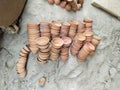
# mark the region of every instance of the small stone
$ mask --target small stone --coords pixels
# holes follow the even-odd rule
[[[40,78],[39,81],[40,86],[44,87],[43,86],[45,85],[46,79],[44,76]]]

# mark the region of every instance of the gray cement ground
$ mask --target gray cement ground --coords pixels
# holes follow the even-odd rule
[[[21,29],[20,33],[15,35],[10,35],[6,34],[4,35],[2,45],[0,49],[0,90],[120,90],[120,84],[119,86],[120,80],[120,21],[119,21],[113,17],[106,13],[90,5],[91,1],[92,0],[85,0],[84,6],[83,6],[82,10],[79,11],[75,13],[76,12],[68,12],[57,6],[56,5],[52,6],[47,3],[47,0],[28,0],[26,7],[22,16]],[[19,52],[23,45],[27,43],[27,31],[26,24],[29,22],[35,22],[57,20],[64,21],[68,21],[72,19],[74,19],[78,21],[82,21],[84,17],[89,17],[93,19],[94,23],[93,27],[93,31],[102,38],[101,42],[97,49],[95,55],[91,56],[88,57],[86,62],[80,63],[77,62],[75,57],[71,56],[70,56],[69,60],[65,63],[61,61],[51,62],[50,60],[47,64],[43,65],[38,64],[36,60],[35,55],[31,54],[28,63],[27,70],[28,68],[28,73],[26,78],[24,79],[20,79],[16,73],[15,66],[19,56]],[[46,76],[47,80],[45,86],[46,87],[40,87],[38,83],[38,79],[43,75]]]

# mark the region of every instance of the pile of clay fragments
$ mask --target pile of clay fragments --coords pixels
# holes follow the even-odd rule
[[[76,56],[78,61],[85,61],[88,55],[93,55],[93,54],[95,51],[97,46],[100,42],[100,38],[93,33],[92,30],[92,26],[93,22],[91,19],[87,18],[85,18],[83,22],[74,21],[66,22],[59,22],[55,21],[49,22],[31,23],[30,22],[27,26],[28,34],[28,38],[29,44],[24,46],[22,50],[20,51],[20,55],[19,59],[17,63],[17,73],[18,73],[20,77],[25,77],[27,72],[26,70],[26,66],[28,58],[29,53],[31,52],[38,55],[37,56],[38,63],[43,64],[50,60],[54,61],[59,59],[64,61],[64,62],[68,60],[70,57],[69,58],[69,53],[70,51],[72,55]]]
[[[71,10],[75,11],[80,10],[83,4],[84,0],[48,0],[48,3],[52,5],[54,4],[59,5],[63,8],[64,8],[68,11],[72,11]]]

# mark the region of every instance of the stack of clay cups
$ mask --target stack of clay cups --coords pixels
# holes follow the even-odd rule
[[[27,63],[28,57],[30,50],[28,46],[29,45],[25,45],[20,52],[20,56],[18,62],[17,60],[16,69],[17,73],[20,77],[24,78],[25,77],[27,73],[26,69],[26,65]]]
[[[51,25],[51,34],[52,38],[59,37],[61,25],[61,23],[57,22],[52,22]]]
[[[61,49],[60,57],[62,61],[64,61],[68,60],[69,56],[69,48],[71,44],[72,40],[70,37],[63,37],[62,39],[64,42],[63,47]]]
[[[91,42],[93,37],[93,32],[91,31],[87,31],[84,33],[86,37],[86,42]]]
[[[80,10],[81,8],[81,4],[79,2],[79,5],[77,0],[67,0],[71,6],[71,9],[74,11]]]
[[[42,22],[41,21],[40,26],[41,37],[44,36],[50,38],[51,34],[50,30],[50,26],[49,22]]]
[[[79,52],[77,56],[77,57],[79,61],[84,61],[90,53],[94,51],[95,50],[95,46],[94,45],[90,43],[88,43],[84,44],[84,45],[80,51]]]
[[[101,38],[95,35],[94,34],[91,42],[95,47],[95,50],[98,44],[99,44],[101,39],[99,39]],[[91,52],[90,56],[91,55],[93,55],[95,51]]]
[[[85,26],[87,31],[91,31],[92,30],[92,26],[93,22],[92,19],[86,18],[84,18]]]
[[[40,37],[36,39],[36,42],[38,46],[39,50],[38,56],[37,59],[40,64],[42,64],[46,63],[49,58],[49,53],[50,49],[49,38],[47,37]]]
[[[37,53],[39,49],[38,49],[36,44],[35,39],[40,37],[39,27],[39,23],[30,23],[27,25],[28,35],[28,39],[30,46],[30,50],[31,48],[32,53]]]
[[[78,33],[74,39],[72,44],[71,47],[71,54],[73,55],[77,55],[80,49],[83,45],[86,38],[83,34],[79,33]]]
[[[83,22],[79,22],[78,25],[77,33],[84,33],[85,31],[85,23]]]
[[[78,22],[74,21],[71,21],[70,24],[71,24],[69,32],[69,35],[68,35],[72,40],[76,34],[78,26]]]
[[[59,5],[63,8],[64,8],[69,11],[73,10],[74,11],[80,10],[82,6],[84,0],[48,0],[48,3],[52,5],[54,4]]]
[[[64,43],[64,42],[61,38],[57,37],[55,38],[53,38],[51,42],[51,48],[50,55],[50,59],[53,61],[57,60],[59,58],[60,50]]]
[[[91,42],[95,47],[99,44],[101,39],[99,39],[101,38],[95,35],[94,34]]]
[[[60,33],[60,37],[64,37],[69,35],[68,34],[70,28],[70,24],[67,22],[63,22],[61,28]]]

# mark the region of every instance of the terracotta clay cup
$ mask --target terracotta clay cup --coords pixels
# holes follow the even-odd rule
[[[40,22],[40,32],[43,33],[41,32],[49,33],[50,31],[50,23],[48,22]]]
[[[92,28],[88,27],[90,28],[85,28],[85,31],[92,31]]]
[[[47,45],[49,42],[49,38],[47,37],[40,37],[38,38],[34,41],[38,44],[36,45],[42,46]]]
[[[28,54],[28,51],[23,48],[21,49],[21,53],[26,54]]]
[[[77,34],[72,44],[72,47],[71,48],[76,50],[71,50],[74,52],[75,51],[77,53],[83,45],[83,41],[87,38],[82,34]]]
[[[61,49],[61,53],[67,52],[68,54],[69,52],[69,47],[65,48],[67,47],[62,47]]]
[[[77,4],[77,10],[80,10],[82,6],[81,4]]]
[[[60,34],[61,37],[66,36],[67,36],[69,31],[70,25],[68,22],[63,22],[61,27]]]
[[[70,24],[71,24],[68,36],[72,38],[73,39],[76,34],[78,27],[78,22],[74,21],[71,21]]]
[[[75,38],[77,41],[78,39],[78,43],[80,43],[86,40],[86,36],[84,34],[78,33]]]
[[[86,23],[86,26],[84,27],[88,28],[92,28],[92,23]]]
[[[54,35],[59,36],[60,30],[59,28],[59,30],[51,29],[51,35]]]
[[[40,50],[44,50],[48,48],[49,46],[49,44],[45,45],[38,45],[38,47]]]
[[[75,29],[79,28],[78,27],[79,22],[72,20],[70,23],[71,27],[73,27]]]
[[[35,41],[35,39],[28,39],[28,41],[30,45],[30,47],[36,47],[37,45]]]
[[[55,4],[58,5],[61,3],[61,0],[54,0]]]
[[[81,5],[84,3],[84,0],[78,0]]]
[[[67,61],[69,57],[69,55],[61,55],[60,57],[63,62]]]
[[[99,37],[95,35],[94,34],[92,41],[91,42],[95,47],[99,44],[101,39],[99,38],[101,37]]]
[[[57,49],[62,47],[64,43],[64,41],[60,38],[53,38],[52,42],[51,40],[52,46],[52,47],[57,48]]]
[[[20,69],[24,70],[25,72],[26,70],[26,63],[28,62],[22,63],[18,63],[18,61],[16,65],[18,71],[19,70],[18,72],[21,73],[20,71],[22,71]],[[21,60],[20,58],[19,60]]]
[[[67,11],[71,11],[72,10],[72,6],[69,4],[68,3],[65,7],[65,8]]]
[[[51,28],[56,30],[61,28],[61,23],[57,22],[53,22],[52,24],[51,22]]]
[[[68,51],[62,51],[62,48],[61,50],[61,55],[69,55],[69,48]],[[67,49],[66,48],[66,50],[67,50]]]
[[[92,19],[88,18],[84,18],[84,22],[87,23],[92,23],[94,21]]]
[[[18,61],[16,62],[20,64],[25,64],[27,61],[27,57],[22,57],[20,56]]]
[[[61,38],[63,36],[67,36],[68,35],[69,29],[62,29],[61,28],[60,33]]]
[[[80,29],[80,30],[85,28],[85,23],[83,22],[78,22],[78,29]]]
[[[65,29],[69,29],[70,27],[70,23],[66,22],[63,22],[61,28]]]
[[[73,48],[70,49],[72,55],[75,55],[73,56],[78,55],[76,54],[80,51]]]
[[[69,48],[63,48],[65,47],[61,48],[61,53],[60,57],[63,62],[64,60],[64,62],[68,60],[69,54]]]
[[[59,38],[59,35],[52,35],[54,34],[51,35],[52,39],[55,38]]]
[[[54,61],[58,59],[59,56],[60,55],[51,51],[50,54],[50,60]]]
[[[91,43],[87,43],[89,48],[89,52],[91,52],[95,51],[95,46]]]
[[[51,34],[49,33],[41,33],[41,37],[46,37],[50,38],[51,36]]]
[[[42,60],[47,60],[49,57],[49,53],[45,53],[39,52],[38,57]]]
[[[37,59],[37,60],[39,64],[43,64],[47,63],[47,60],[45,60],[45,61],[38,58]]]
[[[52,5],[54,4],[54,0],[48,0],[48,3]]]
[[[50,23],[48,22],[42,22],[41,21],[40,26],[41,37],[46,37],[50,38],[51,37],[51,33],[49,32],[51,32],[50,27]]]
[[[33,35],[41,33],[39,31],[39,23],[28,23],[27,25],[28,35]]]
[[[68,37],[69,36],[73,41],[75,35],[77,34],[75,33],[69,33]]]
[[[27,23],[28,35],[28,39],[32,53],[37,53],[38,51],[38,50],[35,40],[36,38],[40,37],[39,27],[39,23],[29,23],[28,25]]]
[[[28,52],[30,52],[29,45],[25,45],[23,48]]]
[[[79,59],[77,60],[81,62],[85,61],[88,55],[85,51],[79,51],[83,53],[81,54],[80,52],[77,57]]]
[[[29,54],[25,54],[21,52],[20,52],[19,56],[22,57],[27,57],[28,55]]]
[[[51,29],[51,34],[55,35],[59,35],[60,31],[60,29],[56,30],[57,29]]]
[[[40,49],[40,53],[41,52],[45,53],[50,52],[50,44],[49,47],[48,47],[44,49]]]
[[[40,31],[42,33],[50,33],[50,28],[41,28]]]
[[[60,49],[57,49],[53,47],[51,47],[51,52],[53,52],[59,54],[60,53]]]
[[[28,35],[29,38],[28,39],[30,46],[32,46],[36,45],[35,39],[41,37],[36,35],[37,36],[30,36]]]
[[[37,60],[41,62],[42,61],[46,61],[47,63],[48,59],[48,58],[41,56],[37,56]]]
[[[56,53],[51,51],[50,54],[52,56],[59,56],[59,53]]]
[[[98,36],[96,35],[95,35],[93,35],[93,38],[99,41],[102,39]]]
[[[79,22],[78,24],[78,28],[77,33],[81,33],[85,32],[85,23],[83,22]]]
[[[95,46],[91,43],[86,43],[84,46],[85,49],[86,47],[86,50],[90,53],[94,51],[95,51]]]
[[[80,49],[83,45],[83,43],[79,44],[72,43],[71,47],[76,50],[80,50]]]
[[[50,59],[50,60],[55,61],[57,60],[59,56],[52,56],[51,54]]]
[[[65,7],[67,3],[66,1],[61,1],[60,5],[62,8],[66,8]]]
[[[57,37],[59,36],[61,25],[62,24],[58,22],[54,22],[52,23],[51,24],[51,32],[52,38]]]
[[[39,27],[40,23],[28,23],[27,26],[29,29],[36,29],[34,28],[39,29]]]
[[[30,35],[35,35],[40,33],[39,29],[28,29],[28,35],[29,35],[32,36]]]
[[[77,56],[78,60],[81,61],[85,61],[85,60],[89,54],[89,52],[87,48],[86,49],[86,45],[83,46],[83,47],[79,52]]]
[[[91,42],[93,37],[93,32],[89,31],[87,31],[83,34],[86,36],[86,42]]]
[[[61,39],[65,42],[64,43],[63,47],[69,47],[72,42],[72,39],[69,37],[64,37]]]

